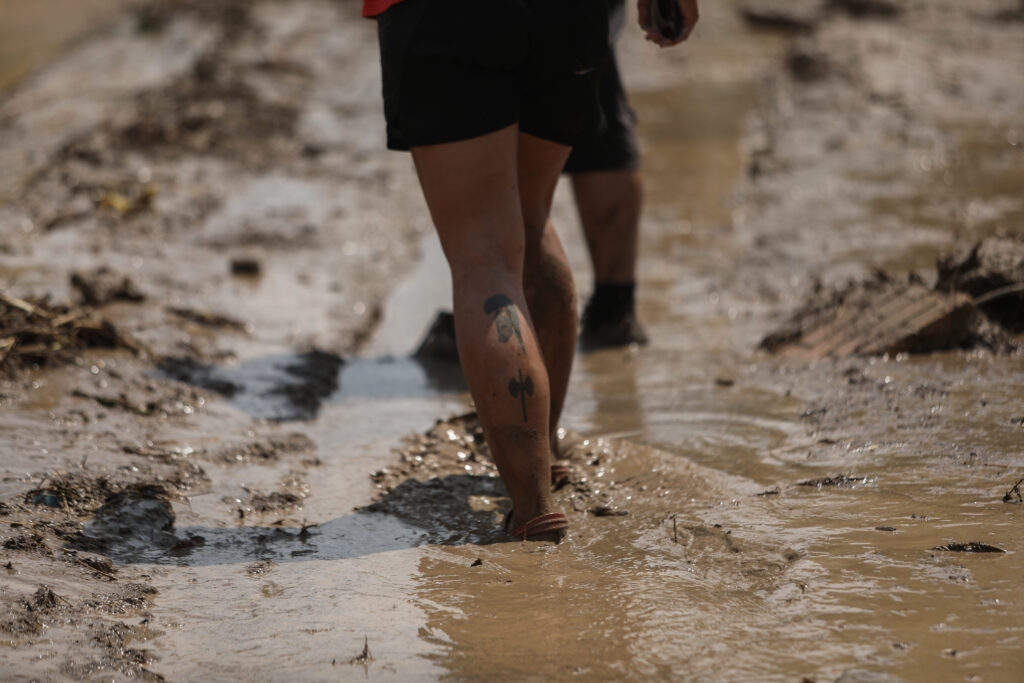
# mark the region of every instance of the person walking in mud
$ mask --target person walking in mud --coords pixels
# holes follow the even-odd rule
[[[576,343],[576,296],[570,268],[549,216],[555,186],[574,143],[597,130],[601,122],[596,80],[608,50],[608,0],[364,0],[363,15],[377,18],[388,148],[410,151],[422,189],[452,275],[455,328],[460,361],[491,452],[513,503],[503,526],[515,539],[559,541],[569,527],[565,515],[552,510],[550,490],[553,435],[564,401]],[[686,40],[697,19],[697,0],[652,0],[638,0],[639,15],[651,40],[664,47]],[[674,34],[664,28],[673,22],[686,25]]]
[[[647,343],[648,338],[637,318],[635,310],[636,268],[640,217],[643,198],[643,184],[639,150],[635,129],[635,115],[629,104],[619,71],[614,46],[625,25],[625,0],[608,0],[609,51],[598,81],[598,93],[604,123],[598,134],[582,141],[573,148],[563,171],[569,176],[592,267],[594,286],[581,318],[579,336],[580,347],[586,350]]]

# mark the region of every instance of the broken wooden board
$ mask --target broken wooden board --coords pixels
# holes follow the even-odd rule
[[[975,323],[976,310],[971,298],[965,294],[936,292],[920,284],[905,284],[864,292],[838,306],[833,314],[817,321],[795,338],[780,345],[775,351],[783,357],[806,360],[855,356],[893,354],[904,352],[924,352],[955,348],[969,336]]]

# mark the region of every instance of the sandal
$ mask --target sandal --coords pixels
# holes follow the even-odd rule
[[[569,483],[570,473],[570,465],[568,460],[556,460],[551,466],[551,483],[554,488],[558,489]]]
[[[523,541],[551,541],[558,543],[567,535],[568,523],[566,516],[562,513],[554,512],[538,516],[522,525],[514,530],[510,529],[514,511],[510,509],[506,514],[501,527],[510,535]]]

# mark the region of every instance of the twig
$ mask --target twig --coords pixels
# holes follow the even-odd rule
[[[977,307],[983,305],[993,300],[1009,295],[1017,293],[1024,293],[1024,283],[1016,283],[992,290],[974,299],[974,303]]]
[[[99,569],[93,566],[77,557],[70,558],[79,564],[87,568],[112,580],[116,581],[118,580],[116,576]]]
[[[39,314],[46,315],[46,312],[29,302],[22,299],[1,293],[0,294],[0,301],[12,307],[17,308],[30,315]]]
[[[1023,482],[1024,484],[1024,478],[1021,478],[1005,493],[1002,499],[1003,502],[1013,502],[1015,496],[1018,502],[1024,502],[1024,498],[1021,493],[1020,487]]]

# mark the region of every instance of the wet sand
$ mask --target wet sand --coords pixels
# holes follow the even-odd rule
[[[708,6],[695,44],[677,52],[654,52],[631,31],[621,47],[645,146],[649,198],[643,229],[640,312],[654,341],[650,347],[580,356],[566,413],[574,483],[555,494],[573,526],[569,541],[555,548],[504,543],[494,527],[506,501],[471,418],[446,419],[469,408],[452,369],[407,361],[446,288],[407,158],[383,151],[372,26],[356,18],[354,5],[312,2],[261,3],[239,16],[233,2],[158,14],[158,31],[139,33],[136,14],[42,70],[0,101],[5,204],[0,211],[2,293],[20,297],[78,298],[69,273],[105,264],[129,276],[147,299],[91,307],[151,352],[84,350],[69,364],[16,372],[0,386],[0,446],[5,454],[0,492],[0,646],[15,678],[419,679],[920,680],[1014,680],[1021,667],[1021,505],[1002,498],[1024,473],[1022,359],[983,351],[800,363],[775,359],[756,348],[820,280],[824,287],[883,268],[925,272],[953,243],[1020,227],[1023,163],[1019,124],[1023,23],[992,19],[1010,3],[916,5],[897,18],[824,14],[810,35],[752,30],[729,2]],[[555,211],[583,292],[590,278],[570,199],[562,187]],[[115,88],[91,89],[95,63],[114,63],[120,64]],[[790,70],[795,52],[826,61],[810,80]],[[1004,553],[950,552],[939,547],[976,542]],[[259,276],[230,274],[239,258],[259,263]]]

